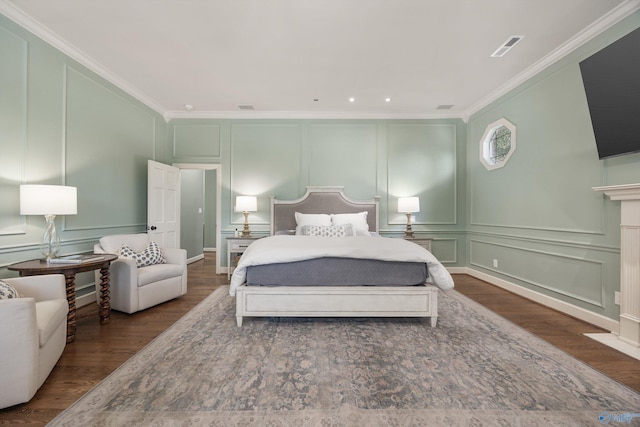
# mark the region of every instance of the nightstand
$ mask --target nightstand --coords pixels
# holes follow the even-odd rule
[[[412,242],[426,249],[430,252],[431,252],[432,238],[427,238],[415,237],[411,238],[407,237],[403,237],[404,239]]]
[[[232,260],[235,269],[235,261],[237,257],[241,256],[249,245],[261,237],[227,237],[227,264],[228,278],[229,280],[232,272]]]

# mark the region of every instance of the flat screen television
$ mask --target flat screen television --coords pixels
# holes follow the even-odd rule
[[[585,90],[598,152],[600,159],[616,156],[627,153],[640,152],[640,27],[579,63]]]

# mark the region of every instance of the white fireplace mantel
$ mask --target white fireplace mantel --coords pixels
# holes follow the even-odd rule
[[[640,347],[640,183],[634,184],[594,187],[593,190],[602,192],[612,200],[621,200],[621,232],[620,317],[620,324],[619,339],[636,347]]]

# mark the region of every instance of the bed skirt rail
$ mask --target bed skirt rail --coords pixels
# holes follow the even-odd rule
[[[418,317],[429,317],[431,326],[436,327],[438,312],[438,288],[432,285],[426,284],[422,286],[383,287],[363,286],[340,287],[336,286],[313,286],[299,287],[295,286],[279,287],[255,286],[240,286],[236,291],[236,318],[238,327],[242,326],[244,317]]]

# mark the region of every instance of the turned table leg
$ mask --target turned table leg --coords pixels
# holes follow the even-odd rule
[[[75,279],[75,274],[66,274],[65,276],[66,292],[69,309],[67,317],[67,338],[66,342],[69,343],[73,342],[75,339],[75,335],[77,326],[76,321],[76,302]]]
[[[110,288],[109,267],[100,269],[101,278],[100,291],[100,304],[99,315],[101,324],[106,324],[110,322],[110,316],[111,312],[110,303]]]

